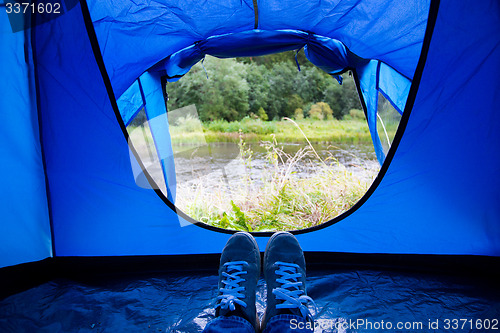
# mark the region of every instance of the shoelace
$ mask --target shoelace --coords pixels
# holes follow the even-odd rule
[[[277,278],[277,282],[281,284],[281,287],[276,288],[272,291],[277,300],[282,300],[282,304],[277,304],[277,309],[294,309],[298,308],[304,318],[313,319],[312,315],[308,308],[307,303],[311,302],[316,310],[316,305],[312,298],[306,295],[304,291],[300,289],[302,282],[298,280],[302,277],[302,274],[298,272],[299,266],[296,264],[281,262],[275,262],[278,267],[276,274],[282,278]]]
[[[223,265],[227,270],[222,272],[222,274],[225,278],[222,281],[223,286],[219,289],[222,294],[217,297],[220,302],[216,307],[221,307],[221,309],[233,311],[235,310],[235,303],[243,307],[247,306],[245,302],[240,299],[246,296],[240,292],[245,291],[245,287],[238,285],[242,282],[247,281],[239,276],[248,272],[243,270],[243,266],[249,264],[244,261],[234,261],[232,262],[228,262]]]

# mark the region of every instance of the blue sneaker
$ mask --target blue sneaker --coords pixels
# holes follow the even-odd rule
[[[219,271],[219,292],[216,305],[216,317],[223,316],[227,317],[234,316],[242,317],[252,324],[258,332],[259,324],[256,308],[256,288],[260,273],[261,263],[260,252],[256,241],[253,236],[245,232],[237,232],[228,240],[222,252],[221,257]]]
[[[279,232],[274,234],[269,240],[265,250],[263,267],[265,279],[267,286],[267,307],[261,325],[263,329],[272,317],[283,314],[299,316],[306,322],[314,323],[313,317],[308,308],[307,303],[311,302],[315,308],[314,302],[306,293],[306,282],[305,261],[303,252],[296,238],[291,234],[287,232]]]

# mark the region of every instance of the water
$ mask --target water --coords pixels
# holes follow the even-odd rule
[[[274,165],[270,162],[267,149],[262,144],[256,143],[247,144],[243,150],[244,154],[236,143],[211,143],[195,146],[177,145],[173,146],[176,178],[177,196],[176,204],[181,207],[195,200],[197,190],[203,189],[203,193],[218,193],[226,198],[220,201],[229,201],[236,196],[249,182],[253,188],[258,188],[269,180],[269,174],[276,171]],[[306,143],[298,144],[288,143],[277,145],[273,149],[280,151],[277,157],[279,169],[287,169],[295,177],[302,178],[311,177],[321,170],[320,166],[326,164],[331,166],[340,164],[359,178],[363,182],[371,182],[379,167],[373,147],[370,143],[355,144],[335,143],[325,143],[313,144],[315,154]],[[148,147],[143,144],[136,147],[143,161],[147,160],[147,169],[159,188],[166,194],[166,188],[160,164],[157,160],[152,163],[148,156],[154,156],[154,147]],[[247,154],[251,150],[251,157]]]
[[[192,184],[199,183],[202,178],[205,187],[218,185],[221,179],[230,186],[241,181],[243,175],[247,174],[252,181],[258,182],[262,177],[262,173],[272,167],[265,147],[257,143],[249,144],[246,148],[252,150],[252,156],[248,159],[247,163],[243,162],[238,145],[233,143],[213,143],[205,146],[189,149],[185,148],[175,155],[175,163],[177,180],[177,184]],[[313,145],[316,152],[322,160],[329,164],[336,160],[354,172],[361,169],[379,167],[371,144],[331,144],[323,143]],[[310,149],[308,154],[298,161],[293,167],[295,175],[301,177],[309,177],[317,168],[317,164],[321,162]],[[289,143],[276,146],[284,153],[278,160],[285,163],[291,158],[309,145],[305,144],[293,144]]]
[[[176,177],[176,193],[175,204],[178,209],[196,220],[211,224],[225,212],[234,211],[234,205],[247,212],[262,209],[272,211],[265,205],[287,188],[300,200],[310,195],[326,195],[330,198],[336,198],[338,193],[358,193],[369,187],[380,168],[371,144],[314,144],[314,150],[306,144],[285,144],[266,147],[260,144],[251,144],[241,147],[232,143],[214,143],[197,146],[173,145]],[[328,210],[314,215],[310,210],[315,204],[307,200],[301,203],[301,208],[293,208],[300,213],[292,220],[288,221],[287,228],[302,228],[308,223],[319,224],[336,216],[345,210],[350,197],[341,195],[331,203]],[[160,162],[149,164],[148,170],[161,191],[166,195],[166,188]],[[153,155],[154,151],[148,152],[145,145],[138,147],[139,156]],[[303,178],[314,178],[309,182]]]

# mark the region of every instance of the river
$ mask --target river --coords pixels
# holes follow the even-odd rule
[[[259,182],[262,178],[262,173],[268,169],[274,167],[270,161],[268,152],[262,144],[254,143],[247,146],[244,150],[252,152],[251,158],[244,154],[247,160],[242,160],[239,145],[232,143],[214,143],[194,148],[183,147],[185,148],[174,147],[174,151],[178,151],[174,156],[177,181],[179,185],[186,185],[198,183],[202,180],[205,187],[216,186],[222,180],[229,185],[239,183],[246,174],[254,182]],[[293,173],[300,178],[309,177],[317,169],[316,165],[323,162],[330,164],[336,160],[350,170],[361,175],[367,169],[375,169],[379,167],[372,145],[367,143],[359,144],[328,144],[324,143],[312,145],[319,158],[311,149],[303,150],[309,146],[305,144],[293,144],[289,143],[276,146],[280,156],[276,156],[280,164],[293,162]]]

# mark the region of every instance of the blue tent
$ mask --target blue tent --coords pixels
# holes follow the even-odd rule
[[[396,258],[399,263],[411,257],[421,264],[431,258],[459,264],[472,261],[486,263],[487,269],[498,270],[500,251],[500,125],[500,3],[496,0],[473,1],[429,0],[356,0],[299,1],[295,0],[159,1],[62,1],[59,15],[54,10],[28,15],[16,14],[12,0],[0,4],[1,39],[0,90],[1,175],[0,266],[5,273],[48,269],[80,262],[99,262],[133,256],[150,260],[155,257],[176,263],[219,254],[231,232],[198,223],[175,208],[175,174],[168,159],[170,146],[168,138],[157,145],[169,194],[157,190],[138,187],[133,169],[145,169],[138,158],[131,164],[126,126],[143,107],[149,118],[165,115],[164,82],[178,79],[207,54],[224,58],[261,55],[303,48],[309,61],[334,77],[348,70],[353,72],[382,169],[368,192],[353,208],[326,224],[295,232],[304,250],[326,265],[333,254],[352,254],[347,258],[366,261],[378,256]],[[390,152],[385,157],[376,130],[377,96],[381,92],[403,116]],[[162,121],[151,131],[168,135],[168,122]],[[255,233],[260,247],[264,249],[270,233]],[[145,170],[147,181],[154,182]]]

